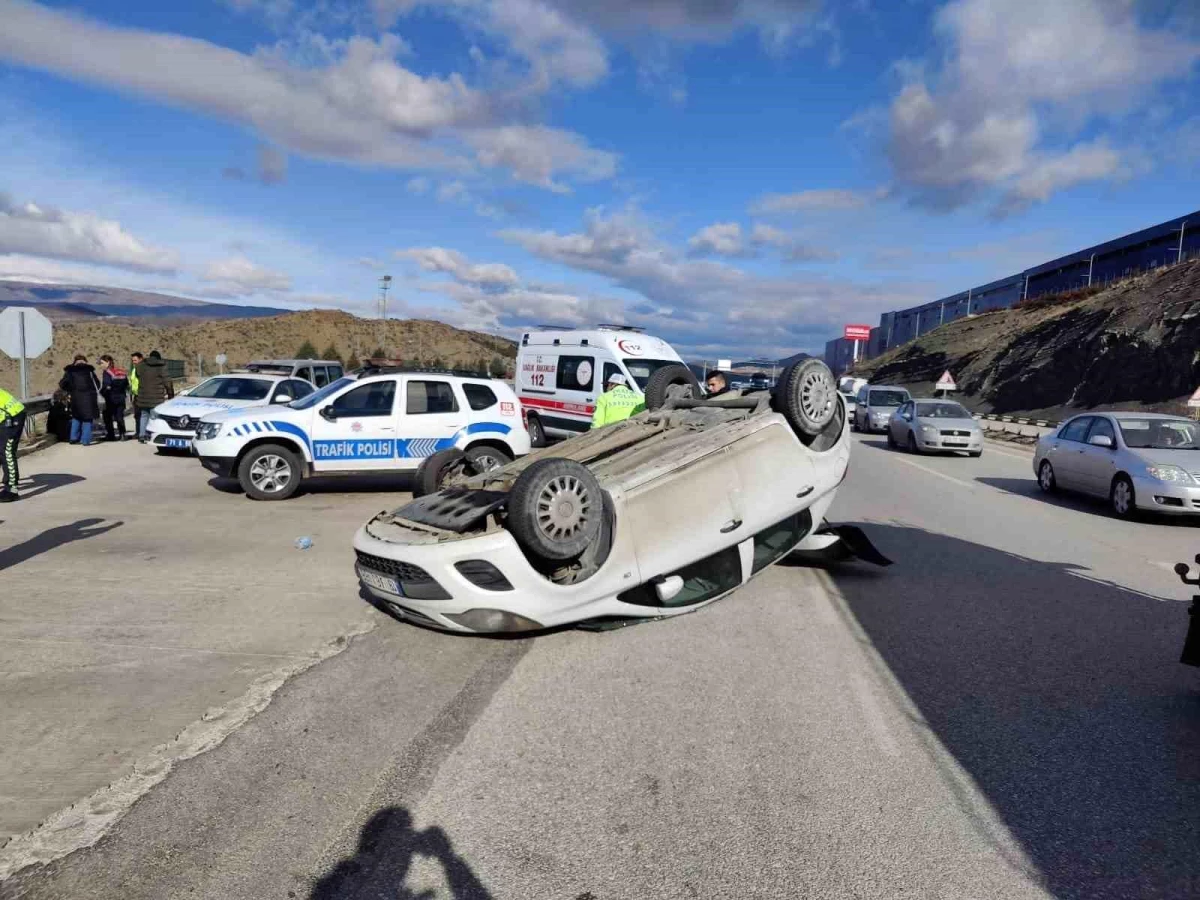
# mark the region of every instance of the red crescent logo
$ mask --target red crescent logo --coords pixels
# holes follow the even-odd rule
[[[617,342],[619,349],[626,354],[632,356],[638,356],[642,354],[642,349],[639,344],[623,339]]]

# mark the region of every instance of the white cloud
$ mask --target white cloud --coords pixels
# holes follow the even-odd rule
[[[411,259],[426,271],[450,274],[456,280],[466,284],[491,287],[500,286],[512,286],[518,284],[518,277],[510,267],[502,264],[473,264],[459,251],[438,247],[412,248],[396,252],[397,257]]]
[[[447,182],[438,187],[436,196],[439,201],[446,202],[457,202],[466,200],[469,196],[468,190],[465,184],[460,180]]]
[[[695,255],[707,255],[736,256],[744,255],[747,249],[740,224],[735,222],[715,223],[702,229],[689,239],[688,244],[690,251]]]
[[[406,189],[409,193],[420,196],[429,192],[432,186],[432,180],[422,175],[408,180],[406,184]]]
[[[1090,123],[1113,120],[1166,81],[1187,76],[1200,54],[1200,44],[1167,30],[1151,29],[1138,22],[1136,4],[1123,0],[954,0],[938,12],[934,29],[946,49],[944,62],[930,77],[919,64],[901,68],[906,83],[892,103],[888,119],[888,153],[899,182],[921,202],[941,208],[954,207],[990,190],[1000,192],[999,213],[1048,198],[1053,192],[1081,182],[1109,178],[1123,169],[1120,154],[1100,139],[1071,145],[1069,138]],[[1069,140],[1047,140],[1047,131],[1059,132]]]
[[[816,189],[787,194],[773,193],[764,196],[751,205],[751,212],[757,215],[819,211],[833,211],[861,209],[887,196],[888,192],[884,187],[871,191],[864,191],[844,189]]]
[[[259,148],[258,159],[258,177],[264,184],[274,184],[281,183],[286,180],[287,172],[287,156],[278,149],[264,145]]]
[[[28,202],[19,205],[0,192],[0,253],[29,255],[62,260],[93,263],[147,272],[173,272],[178,264],[177,256],[171,251],[146,244],[125,230],[119,222],[105,219],[88,212],[69,212]]]
[[[248,127],[276,146],[314,158],[393,167],[468,168],[469,162],[460,151],[464,136],[486,166],[511,166],[518,178],[558,189],[557,176],[610,177],[616,165],[612,155],[591,149],[580,136],[547,127],[502,124],[505,116],[520,112],[521,103],[471,87],[459,74],[421,76],[395,61],[409,49],[400,38],[386,33],[376,40],[360,36],[334,42],[313,34],[308,37],[320,45],[307,66],[298,63],[287,44],[249,54],[179,35],[115,27],[19,0],[0,0],[0,59],[140,95]],[[147,65],[146,60],[169,60],[169,64]],[[516,155],[520,150],[530,155],[531,163]]]
[[[259,266],[243,256],[234,256],[209,263],[203,268],[201,276],[203,281],[217,285],[219,289],[234,295],[242,295],[260,292],[288,292],[291,288],[291,279],[288,275]]]

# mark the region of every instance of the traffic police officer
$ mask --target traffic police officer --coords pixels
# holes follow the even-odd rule
[[[22,434],[26,417],[24,405],[11,394],[0,387],[0,502],[13,502],[19,498],[16,492],[19,479],[17,459],[17,444]]]
[[[597,399],[591,427],[593,429],[620,422],[645,409],[643,397],[628,387],[626,377],[619,373],[611,373],[608,378],[604,393]]]

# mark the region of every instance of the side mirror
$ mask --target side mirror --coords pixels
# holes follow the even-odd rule
[[[1091,445],[1113,450],[1114,442],[1112,437],[1105,435],[1095,435],[1090,438],[1088,442]]]
[[[282,393],[276,396],[274,403],[279,404],[286,404],[292,402],[294,398],[289,395],[290,394]]]
[[[325,419],[331,422],[336,421],[337,417],[336,411],[332,405],[327,405],[320,410],[320,415]]]

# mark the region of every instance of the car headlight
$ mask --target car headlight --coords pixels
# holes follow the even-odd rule
[[[197,437],[203,440],[211,440],[216,438],[220,432],[222,427],[222,423],[209,423],[201,422],[197,429]]]
[[[1163,482],[1170,483],[1195,484],[1193,477],[1187,471],[1177,466],[1169,465],[1147,466],[1147,472],[1151,477]]]
[[[152,421],[160,418],[159,413],[153,408],[149,413],[149,417]]]
[[[920,428],[922,435],[926,437],[938,437],[938,430],[933,426],[925,424],[922,424]]]

